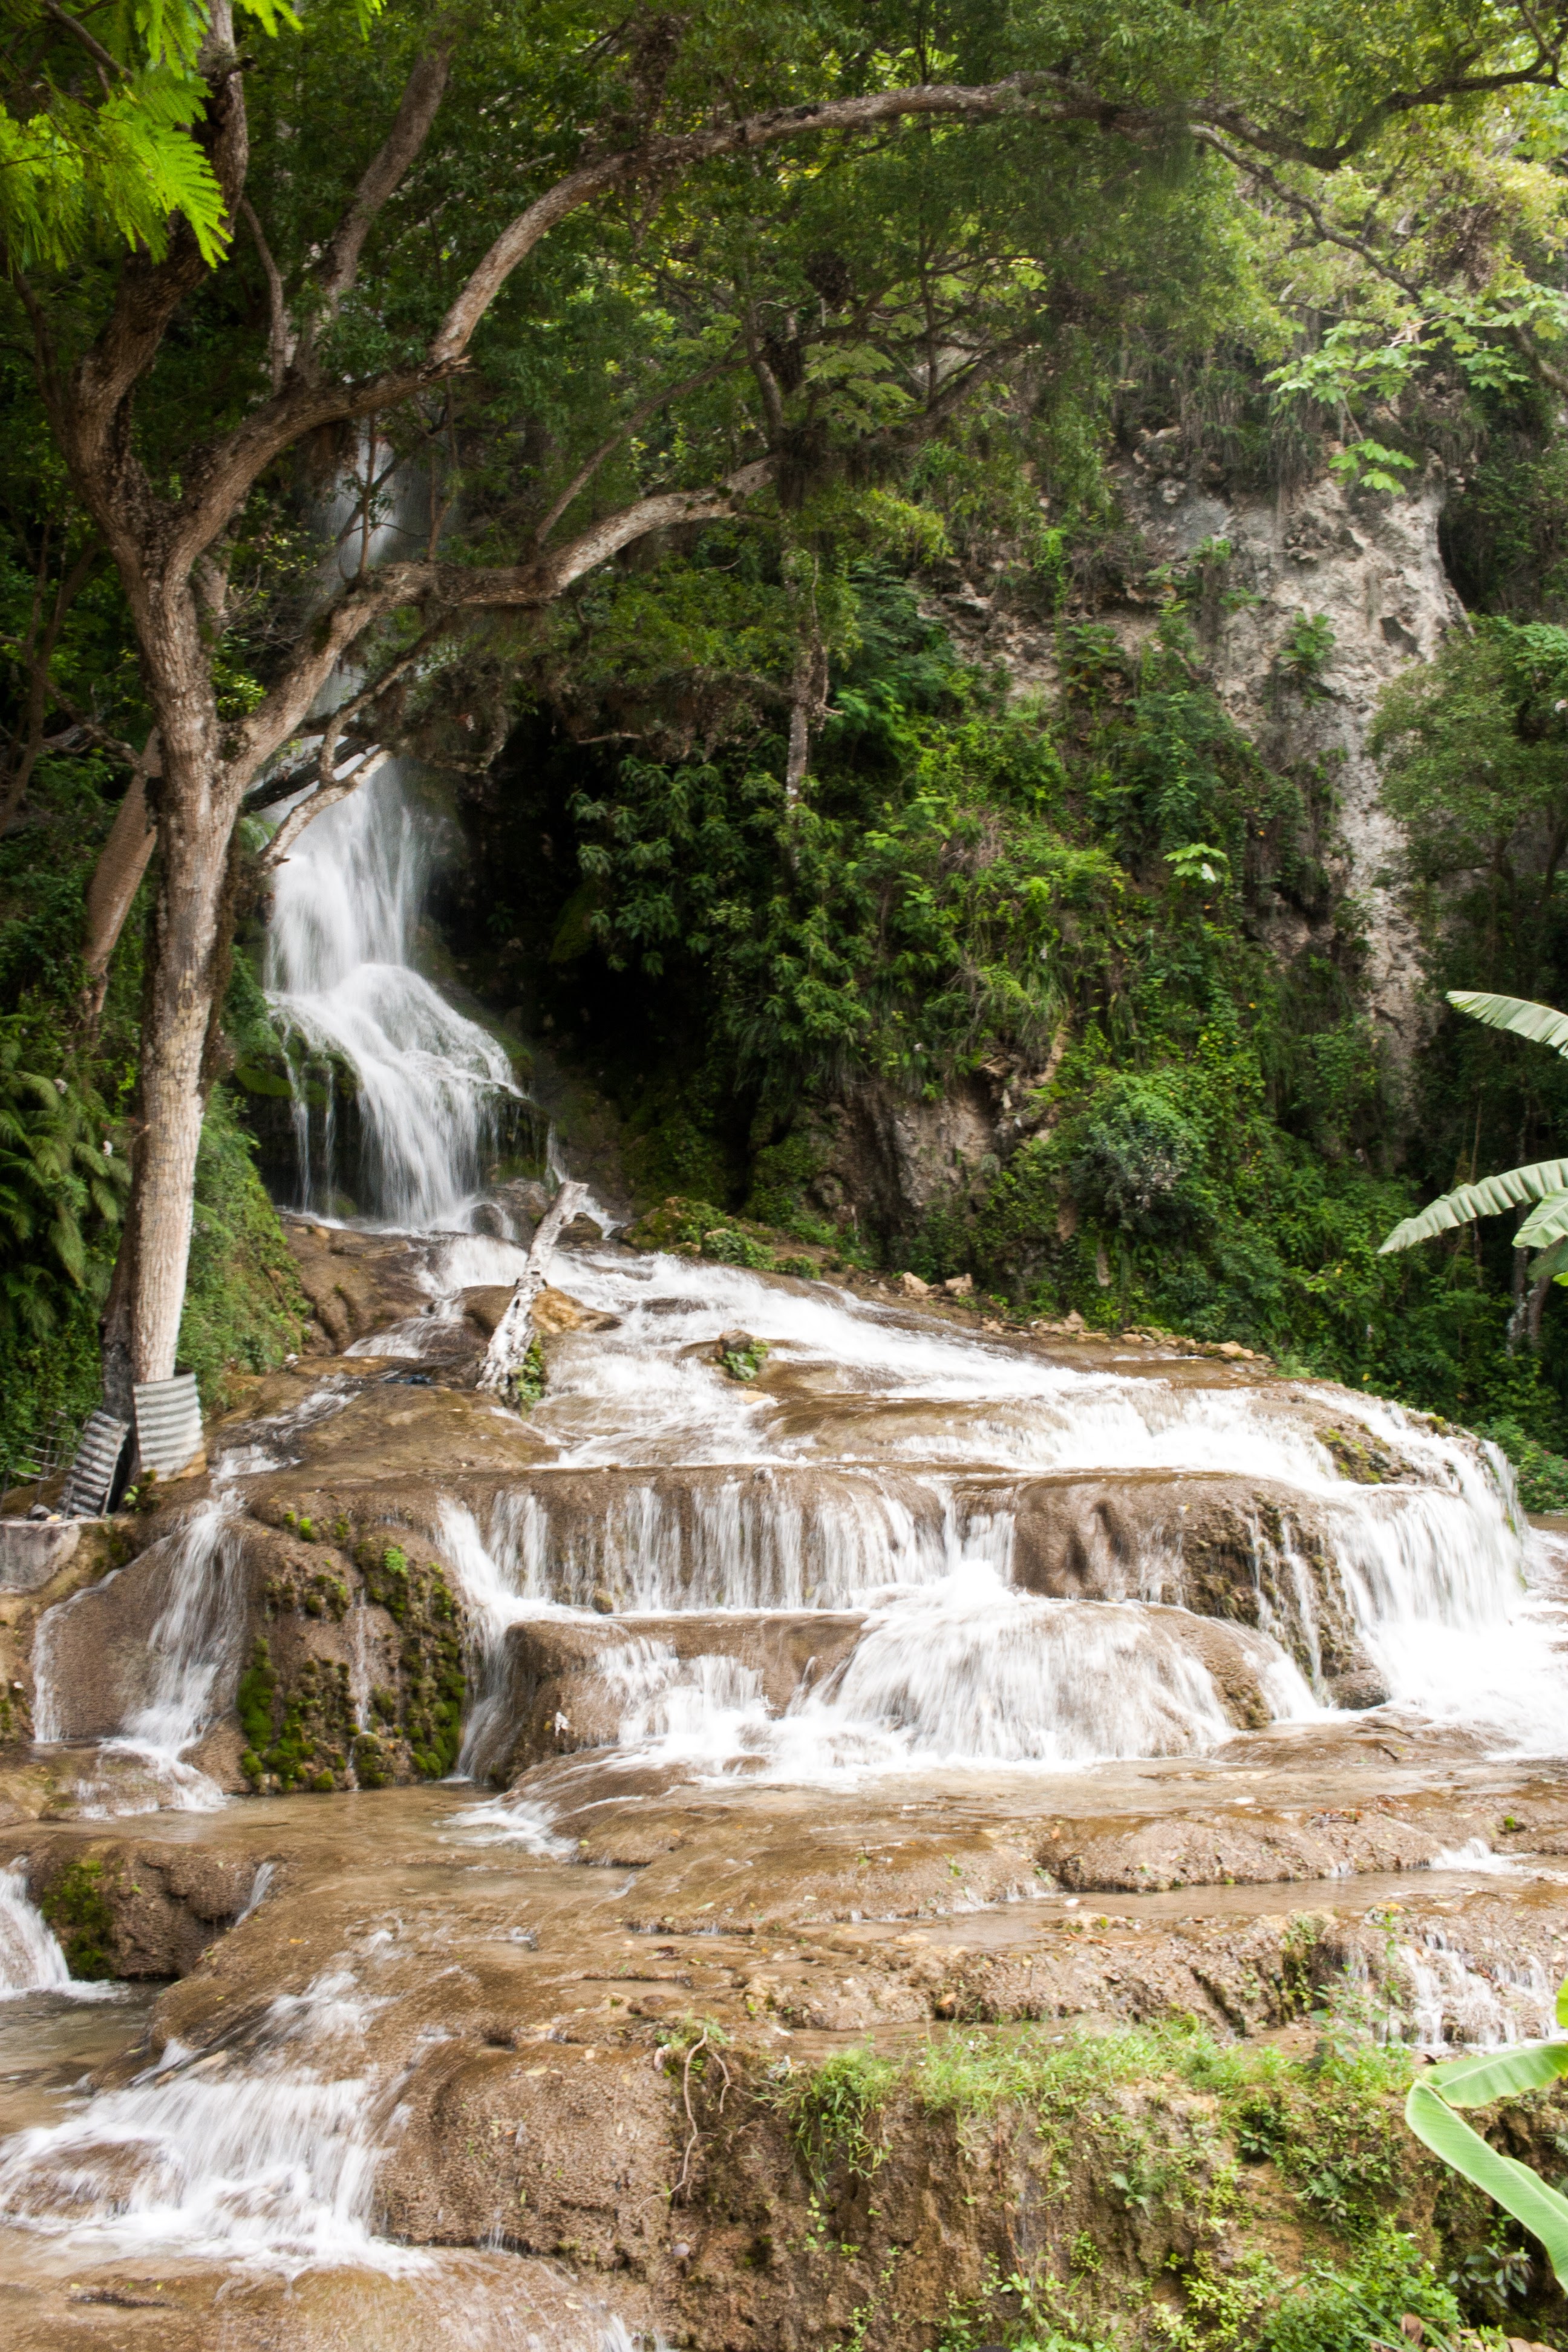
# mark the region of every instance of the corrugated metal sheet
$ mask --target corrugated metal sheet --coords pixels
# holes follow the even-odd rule
[[[154,1469],[162,1476],[174,1476],[187,1468],[202,1452],[203,1442],[200,1406],[195,1375],[186,1373],[163,1381],[139,1384],[133,1391],[138,1446],[142,1470]]]
[[[98,1517],[106,1510],[121,1455],[130,1433],[130,1425],[100,1411],[94,1411],[84,1426],[61,1498],[61,1512],[73,1517]]]

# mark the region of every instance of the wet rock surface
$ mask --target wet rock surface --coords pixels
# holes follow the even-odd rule
[[[16,1696],[0,1847],[79,1972],[173,1984],[89,2048],[58,1992],[38,2029],[85,2060],[23,2068],[30,2140],[0,2146],[0,2275],[13,2340],[30,2347],[603,2346],[612,2325],[747,2352],[842,2341],[926,2352],[957,2306],[1013,2325],[985,2284],[1022,2265],[1151,2347],[1147,2280],[1178,2314],[1195,2282],[1284,2245],[1295,2268],[1340,2242],[1291,2173],[1290,2116],[1267,2162],[1246,2156],[1252,2110],[1183,2053],[1199,2045],[1279,2053],[1245,2098],[1328,2099],[1324,2034],[1434,2050],[1541,2032],[1568,1948],[1568,1769],[1444,1696],[1446,1674],[1531,1706],[1555,1670],[1554,1554],[1533,1563],[1531,1650],[1508,1649],[1520,1555],[1485,1459],[1419,1417],[1154,1342],[979,1332],[962,1300],[856,1296],[597,1245],[563,1252],[542,1315],[543,1394],[526,1414],[478,1395],[473,1375],[521,1252],[491,1235],[407,1242],[299,1225],[323,1351],[255,1383],[209,1441],[215,1474],[100,1531],[40,1594],[0,1596]],[[1380,2198],[1447,2262],[1468,2243],[1424,2159],[1402,2154]],[[1515,2152],[1544,2147],[1562,2119],[1548,2106],[1507,2121]],[[1356,2129],[1402,2133],[1394,2073]],[[1564,2315],[1542,2287],[1528,2311],[1558,2333]]]

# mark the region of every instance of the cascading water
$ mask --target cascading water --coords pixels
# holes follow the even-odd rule
[[[1336,1607],[1394,1701],[1414,1717],[1474,1726],[1499,1750],[1550,1753],[1559,1745],[1564,1678],[1552,1603],[1531,1588],[1505,1466],[1392,1407],[1356,1399],[1361,1424],[1415,1466],[1403,1485],[1360,1487],[1342,1478],[1311,1419],[1313,1397],[1080,1371],[829,1293],[780,1289],[733,1268],[574,1252],[559,1260],[555,1277],[620,1326],[559,1351],[530,1433],[550,1450],[537,1472],[477,1507],[453,1498],[443,1507],[443,1545],[474,1607],[481,1651],[469,1758],[485,1754],[508,1627],[528,1616],[613,1608],[628,1625],[674,1611],[870,1610],[848,1664],[780,1718],[731,1657],[678,1658],[658,1637],[630,1664],[621,1737],[636,1756],[786,1777],[967,1761],[1055,1764],[1204,1749],[1233,1729],[1194,1619],[1194,1567],[1178,1535],[1102,1564],[1102,1588],[1070,1600],[1017,1591],[1017,1516],[1033,1495],[1067,1512],[1078,1479],[1165,1482],[1193,1475],[1264,1482],[1285,1501],[1255,1532],[1256,1629],[1226,1626],[1231,1659],[1275,1721],[1321,1717],[1322,1613]],[[779,1386],[739,1387],[712,1360],[717,1334],[738,1324],[768,1338]]]
[[[47,1922],[26,1895],[26,1857],[22,1857],[0,1870],[0,2000],[10,2000],[30,1991],[70,1992],[76,1990],[63,1951]]]
[[[429,2260],[375,2237],[371,2227],[374,2171],[388,2105],[363,2058],[364,2026],[374,2006],[351,1969],[338,1969],[272,2003],[230,2065],[174,2047],[128,2088],[98,2095],[79,2116],[19,2135],[0,2153],[0,2216],[20,2226],[68,2233],[84,2251],[241,2257],[295,2272],[314,2262],[344,2262],[401,2271],[418,2271]]]
[[[233,1491],[221,1489],[147,1554],[164,1572],[163,1604],[141,1656],[113,1661],[121,1675],[119,1726],[114,1735],[100,1740],[100,1754],[134,1763],[140,1773],[115,1790],[87,1782],[78,1791],[84,1811],[132,1811],[161,1806],[203,1811],[223,1804],[223,1790],[184,1757],[228,1696],[237,1669],[244,1630],[244,1600],[226,1536],[237,1505]],[[35,1731],[39,1743],[67,1742],[89,1736],[76,1713],[79,1702],[64,1662],[70,1654],[76,1620],[94,1591],[90,1587],[44,1614],[34,1643]]]
[[[266,968],[266,985],[280,1025],[307,1050],[292,1067],[298,1194],[294,1206],[327,1215],[351,1210],[400,1228],[461,1227],[466,1222],[509,1112],[521,1102],[509,1054],[489,1033],[452,1008],[413,964],[416,928],[430,874],[428,829],[420,824],[398,764],[392,761],[365,785],[309,825],[279,871]],[[334,1061],[346,1070],[359,1134],[358,1166],[344,1170]]]

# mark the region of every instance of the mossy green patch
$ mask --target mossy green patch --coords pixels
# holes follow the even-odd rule
[[[112,1948],[115,1929],[114,1914],[107,1896],[105,1864],[90,1855],[69,1864],[43,1895],[37,1907],[59,1943],[73,1978],[98,1982],[113,1977]]]
[[[357,1555],[368,1598],[387,1609],[400,1631],[399,1677],[395,1697],[395,1714],[383,1717],[405,1742],[415,1770],[421,1778],[442,1779],[454,1769],[459,1748],[466,1693],[461,1613],[445,1572],[437,1564],[414,1565],[399,1547],[363,1544]]]

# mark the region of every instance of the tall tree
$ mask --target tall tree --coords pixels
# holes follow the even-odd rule
[[[685,366],[655,383],[601,344],[579,383],[586,322],[644,292],[673,299],[705,208],[773,217],[803,176],[924,138],[923,163],[960,131],[992,142],[997,173],[1081,175],[1085,142],[1106,145],[1108,187],[1192,155],[1195,143],[1296,194],[1412,118],[1509,89],[1555,86],[1568,10],[1493,0],[1399,0],[1369,21],[1318,0],[1254,7],[994,0],[901,0],[843,14],[827,0],[743,11],[719,0],[674,15],[588,5],[457,6],[430,24],[389,15],[355,47],[361,16],[329,1],[253,62],[237,46],[233,0],[214,0],[142,58],[90,56],[91,34],[54,8],[38,11],[55,59],[73,41],[87,62],[58,68],[57,109],[85,158],[100,151],[128,101],[153,110],[165,69],[184,92],[124,184],[88,171],[71,252],[40,235],[38,206],[0,207],[8,284],[32,338],[42,400],[76,498],[124,591],[153,724],[91,903],[101,961],[155,832],[158,853],[131,1203],[105,1335],[108,1394],[173,1371],[190,1235],[192,1181],[227,944],[231,844],[246,801],[282,766],[303,797],[273,849],[371,772],[442,647],[475,614],[536,614],[637,541],[733,515],[767,492],[789,503],[836,402],[864,437],[941,416],[1009,347],[1005,320],[972,345],[928,267],[925,315],[894,372],[886,316],[816,340],[749,289],[738,245],[733,320],[665,338]],[[258,547],[291,478],[324,449],[330,469],[361,472],[353,524],[329,580],[300,574],[257,623]],[[795,565],[790,781],[800,788],[823,680],[810,561]],[[415,545],[385,509],[387,467],[422,453],[432,489]],[[474,391],[516,421],[508,495],[506,432],[490,430],[484,466],[472,466]],[[647,427],[707,401],[701,434]],[[324,722],[318,713],[351,659],[362,676]],[[609,409],[611,429],[585,444],[574,415]],[[233,648],[247,634],[262,642],[254,667],[237,677]]]

